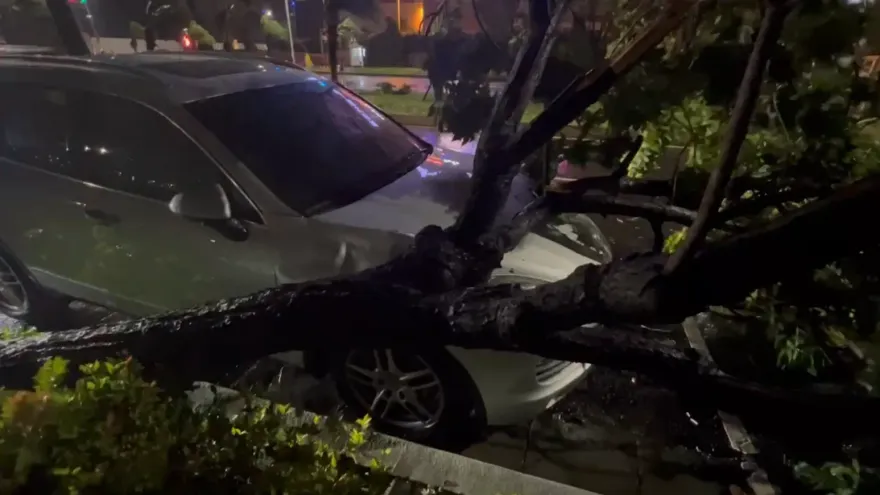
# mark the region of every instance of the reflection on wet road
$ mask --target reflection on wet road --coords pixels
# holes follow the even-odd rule
[[[413,93],[422,94],[428,91],[429,87],[429,82],[427,78],[423,77],[387,76],[363,75],[348,75],[342,72],[339,76],[339,82],[350,89],[357,91],[372,91],[376,90],[378,84],[385,82],[389,83],[396,87],[407,85],[411,87]],[[496,91],[502,87],[504,83],[492,82],[489,86]]]

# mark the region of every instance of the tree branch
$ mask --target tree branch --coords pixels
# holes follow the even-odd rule
[[[546,0],[531,0],[530,5],[533,25],[528,41],[518,54],[517,61],[507,85],[497,100],[491,117],[479,141],[474,165],[473,190],[462,213],[450,230],[458,243],[472,244],[486,234],[493,224],[509,193],[511,182],[518,172],[521,160],[515,161],[496,153],[501,145],[510,143],[513,138],[512,133],[504,129],[505,124],[515,129],[532,97],[543,72],[546,62],[556,38],[556,27],[567,7],[569,0],[561,0],[550,18]]]
[[[531,94],[525,95],[525,90],[531,79],[531,75],[537,71],[539,76],[543,69],[542,55],[546,58],[547,53],[541,53],[547,44],[548,35],[555,26],[555,21],[550,17],[549,4],[546,0],[531,0],[529,4],[531,27],[526,41],[519,49],[505,87],[496,100],[491,117],[487,123],[479,143],[484,144],[490,138],[494,139],[501,135],[508,136],[502,131],[504,124],[509,124],[515,128],[520,121],[512,119],[514,113],[524,96],[527,103],[531,98]],[[541,64],[540,68],[535,66]]]
[[[652,202],[627,199],[604,194],[593,194],[578,196],[548,192],[547,199],[551,211],[556,212],[593,213],[607,215],[619,215],[642,218],[652,221],[668,221],[690,226],[696,217],[695,212],[680,207]]]
[[[645,54],[682,23],[690,9],[704,0],[668,0],[666,8],[658,19],[652,24],[618,56],[604,67],[596,68],[573,81],[565,91],[560,95],[529,125],[518,132],[515,140],[504,148],[504,152],[511,161],[520,162],[533,153],[574,120],[611,88],[616,81],[638,63]]]
[[[771,3],[764,16],[739,88],[732,118],[722,145],[721,161],[711,175],[700,205],[697,218],[691,226],[683,243],[673,254],[664,270],[666,274],[674,273],[688,257],[692,256],[704,241],[712,225],[713,217],[717,212],[725,195],[727,187],[736,165],[740,149],[745,139],[762,85],[765,68],[780,35],[790,9],[784,4],[776,5]]]
[[[727,222],[740,218],[756,215],[769,208],[776,207],[785,203],[804,201],[813,199],[826,197],[832,190],[831,186],[819,188],[804,188],[790,189],[779,193],[763,195],[745,200],[739,202],[721,210],[716,214],[712,223],[715,226],[722,225]]]

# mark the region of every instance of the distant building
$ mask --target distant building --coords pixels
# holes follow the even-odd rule
[[[428,9],[425,1],[421,0],[383,0],[379,0],[379,4],[384,18],[389,18],[396,22],[399,20],[399,29],[402,34],[414,34],[419,32],[420,27]],[[398,4],[400,9],[398,20]]]

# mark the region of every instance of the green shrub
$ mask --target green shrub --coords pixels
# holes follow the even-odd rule
[[[854,460],[849,463],[827,463],[818,467],[805,463],[798,463],[795,467],[795,477],[817,493],[832,495],[861,495],[876,494],[880,488],[880,473],[875,469],[862,466]]]
[[[5,392],[0,420],[0,493],[80,494],[103,493],[188,494],[192,493],[281,494],[384,494],[392,479],[378,461],[355,463],[355,459],[364,444],[369,422],[366,418],[353,426],[321,420],[298,422],[288,406],[274,405],[245,397],[243,406],[231,415],[228,398],[196,406],[185,397],[170,397],[142,378],[137,365],[131,361],[100,362],[81,367],[83,375],[71,388],[62,385],[69,368],[64,360],[56,358],[46,363],[35,378],[35,391]],[[328,432],[345,433],[341,448],[325,441]]]

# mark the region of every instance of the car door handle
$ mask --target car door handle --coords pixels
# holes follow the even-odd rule
[[[101,225],[107,226],[116,224],[120,222],[120,217],[114,214],[103,211],[98,209],[86,208],[83,213],[90,219]]]

